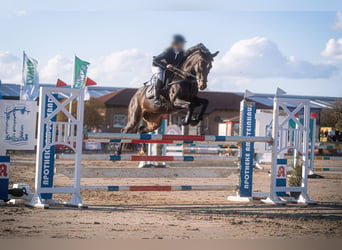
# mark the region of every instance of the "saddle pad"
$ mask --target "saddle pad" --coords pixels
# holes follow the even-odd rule
[[[146,90],[145,95],[147,99],[150,99],[154,98],[155,91],[154,90],[154,86],[152,85],[148,86],[147,86]]]

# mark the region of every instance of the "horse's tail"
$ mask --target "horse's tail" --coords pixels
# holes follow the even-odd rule
[[[141,103],[139,100],[139,98],[141,94],[141,89],[138,89],[138,90],[133,96],[130,101],[128,108],[128,113],[126,126],[121,130],[121,133],[137,133],[138,131],[138,127],[142,118],[142,110]],[[120,155],[123,148],[128,149],[132,149],[133,145],[130,143],[120,143],[118,151],[119,156]]]
[[[145,87],[138,89],[131,99],[129,104],[128,109],[127,123],[125,127],[126,128],[123,128],[121,132],[124,133],[137,133],[138,131],[138,125],[139,125],[142,118],[142,105],[143,101],[140,99],[144,97],[144,90],[147,88]]]

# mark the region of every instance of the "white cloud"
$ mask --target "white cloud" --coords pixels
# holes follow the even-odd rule
[[[336,67],[332,65],[324,63],[314,63],[298,60],[293,56],[288,57],[283,55],[275,43],[264,37],[255,37],[250,39],[241,40],[235,43],[225,55],[222,58],[217,60],[214,64],[213,73],[217,76],[231,77],[248,78],[328,78],[336,71]]]
[[[20,58],[14,55],[9,52],[1,52],[0,50],[0,80],[8,82],[14,82],[16,83],[21,82],[21,72],[22,62]]]
[[[61,55],[57,55],[48,60],[47,64],[40,70],[40,81],[46,83],[55,83],[57,78],[59,78],[64,81],[65,81],[69,84],[71,84],[72,79],[73,65],[73,60],[69,58],[67,58]]]
[[[333,29],[339,30],[342,30],[342,12],[337,12],[336,17],[335,24],[334,22]]]
[[[15,12],[14,10],[14,15],[19,17],[27,15],[29,13],[25,10],[16,10]]]
[[[342,59],[342,38],[338,39],[330,39],[326,44],[325,48],[321,53],[321,55],[334,58],[337,59]]]
[[[144,81],[148,80],[151,74],[151,62],[152,56],[140,50],[136,49],[131,49],[118,52],[114,52],[106,56],[93,60],[91,65],[89,69],[89,76],[106,85],[115,83],[121,86],[129,85],[132,86],[138,86],[144,82]]]
[[[225,53],[220,57],[216,58],[209,79],[209,88],[212,90],[229,90],[234,91],[244,89],[245,86],[251,86],[262,81],[268,82],[273,81],[293,79],[304,79],[308,80],[323,79],[325,80],[335,75],[337,68],[333,64],[323,63],[315,63],[299,60],[292,56],[284,56],[275,43],[264,37],[255,37],[250,39],[241,40],[237,42]],[[89,67],[88,75],[102,86],[116,86],[139,87],[151,77],[151,64],[152,56],[144,51],[137,49],[130,49],[111,53],[107,55],[87,60],[91,63]],[[57,78],[60,78],[69,84],[72,84],[73,70],[73,57],[65,57],[61,55],[57,55],[49,59],[47,63],[40,62],[40,81],[43,83],[55,83]],[[20,82],[21,68],[21,59],[7,52],[0,52],[0,78],[4,82]]]
[[[149,79],[151,76],[151,60],[152,56],[137,49],[132,49],[112,53],[108,55],[90,60],[91,63],[89,67],[88,75],[100,84],[103,85],[111,86],[115,83],[115,86],[138,86]],[[57,78],[59,78],[70,84],[72,83],[74,62],[72,58],[65,57],[61,55],[56,55],[48,60],[46,64],[38,68],[40,76],[40,82],[45,83],[55,83]],[[22,59],[8,52],[0,52],[0,79],[4,82],[20,82],[21,77]]]

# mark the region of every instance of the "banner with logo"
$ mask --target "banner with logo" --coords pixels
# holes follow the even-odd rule
[[[22,79],[23,85],[21,89],[21,97],[20,99],[24,101],[29,101],[36,100],[37,97],[38,99],[39,93],[39,78],[38,71],[37,66],[38,68],[38,64],[37,60],[36,60],[31,57],[27,56],[25,52],[23,52],[23,60]]]
[[[252,197],[252,186],[253,182],[252,182],[254,159],[254,142],[242,142],[240,151],[240,197]],[[255,118],[256,108],[255,103],[247,102],[243,100],[240,105],[240,136],[255,136]]]
[[[75,56],[74,75],[74,79],[73,88],[78,88],[76,89],[84,88],[85,86],[86,77],[87,73],[88,67],[90,63],[82,60],[76,56]]]
[[[35,136],[36,130],[36,119],[38,110],[37,101],[28,101],[10,100],[2,99],[0,102],[0,155],[5,154],[7,150],[35,150],[36,140]]]

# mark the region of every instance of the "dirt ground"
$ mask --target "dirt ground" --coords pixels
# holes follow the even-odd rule
[[[35,238],[92,239],[256,239],[323,239],[342,239],[342,174],[335,174],[325,171],[323,179],[309,179],[309,193],[312,199],[318,201],[318,205],[305,205],[289,204],[285,206],[266,205],[257,200],[251,203],[236,203],[227,201],[227,195],[234,195],[234,190],[222,191],[207,191],[197,192],[193,191],[171,192],[128,192],[82,191],[82,197],[84,202],[89,205],[89,209],[76,209],[59,206],[44,210],[29,208],[22,205],[9,205],[0,207],[0,238],[4,239],[17,238]],[[236,184],[238,176],[235,174],[227,179],[176,179],[160,180],[88,178],[82,179],[82,185],[145,185],[149,184],[174,185],[191,184],[195,185],[214,184]],[[33,190],[34,184],[34,176],[35,160],[33,156],[23,156],[17,155],[11,157],[11,183],[29,183]],[[254,185],[256,190],[265,191],[269,188],[269,177],[266,170],[256,170],[254,176]],[[115,163],[98,160],[96,161],[84,161],[84,167],[136,167],[136,163]],[[55,186],[67,185],[71,183],[71,179],[58,173],[55,177]],[[318,161],[316,167],[342,166],[342,161]],[[72,161],[66,160],[57,160],[56,168],[72,166]],[[64,195],[55,195],[63,201],[67,201],[70,196]]]

